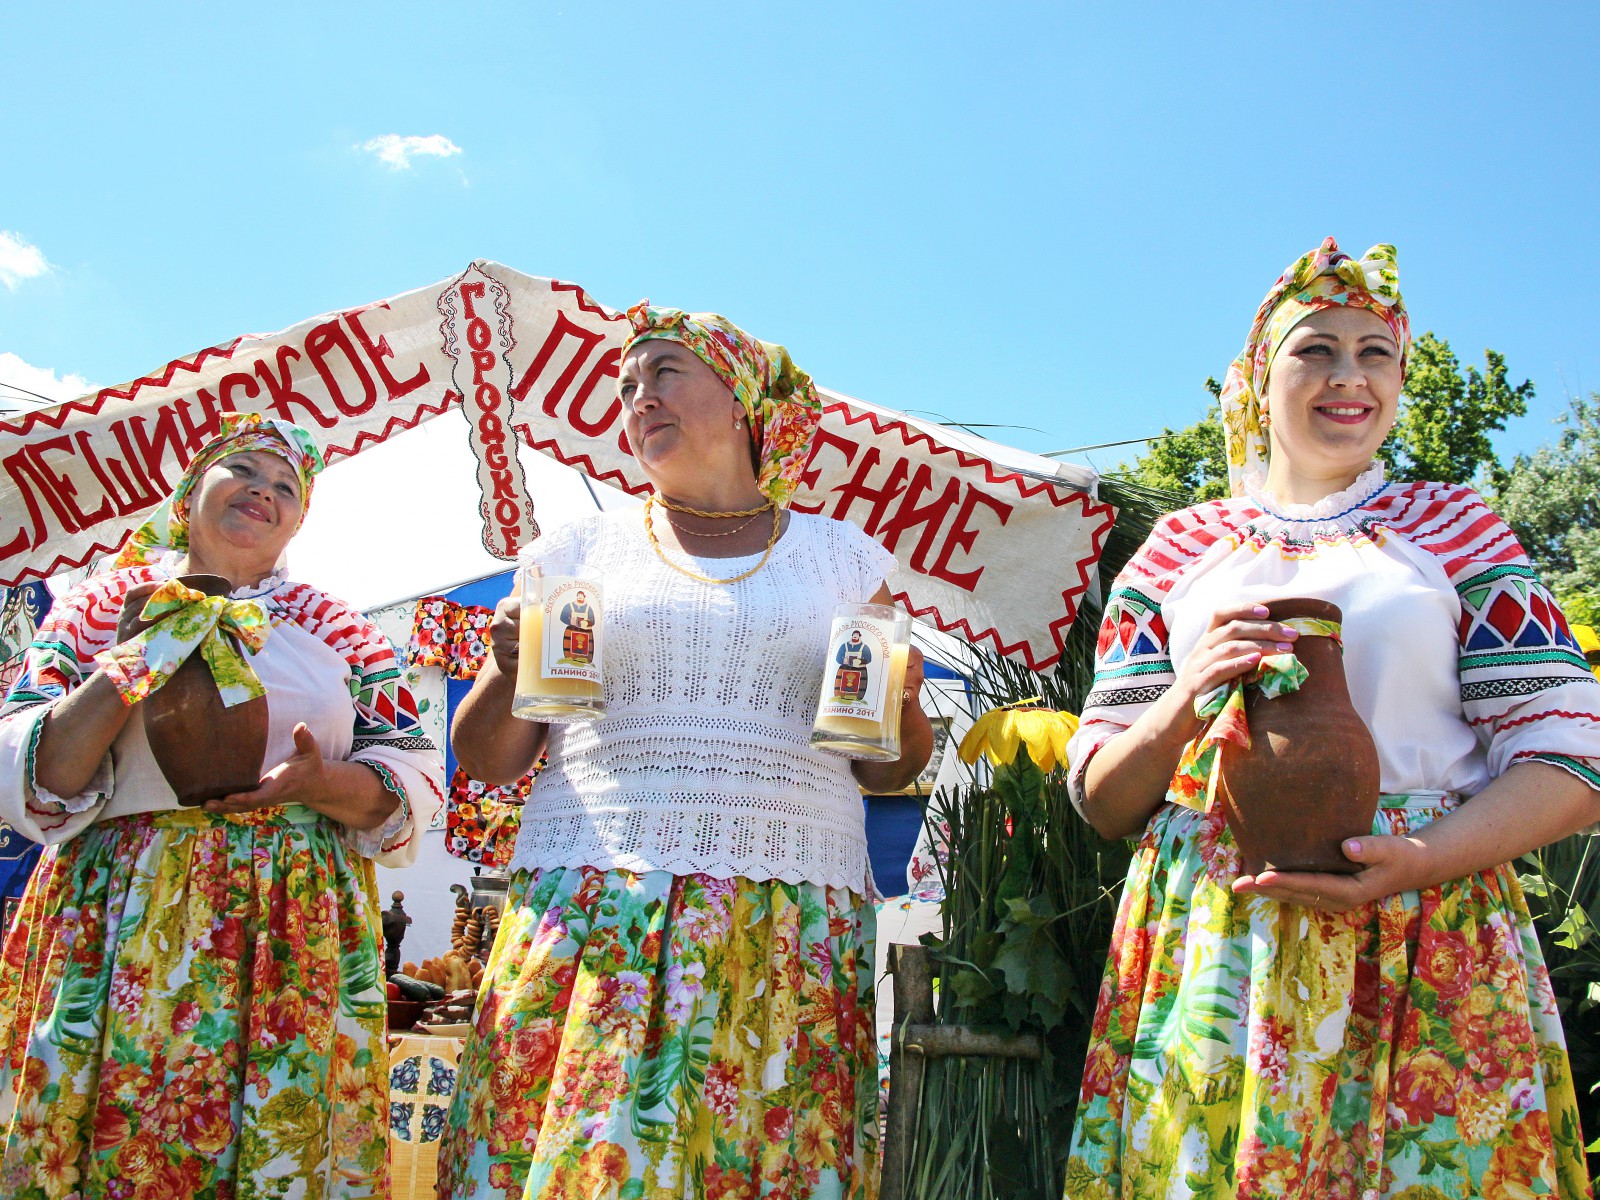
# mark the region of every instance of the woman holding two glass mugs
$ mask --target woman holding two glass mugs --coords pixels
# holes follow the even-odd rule
[[[599,515],[553,531],[531,550],[542,620],[527,620],[516,597],[501,602],[490,634],[494,651],[455,720],[454,748],[470,774],[487,781],[515,779],[547,752],[519,837],[510,902],[488,969],[440,1157],[440,1195],[453,1200],[605,1194],[866,1197],[876,1194],[878,1081],[873,1011],[874,924],[861,792],[898,790],[918,774],[932,753],[932,728],[920,705],[921,655],[905,648],[905,618],[861,603],[888,604],[893,557],[851,524],[786,510],[821,415],[815,388],[782,347],[756,341],[722,317],[637,305],[618,380],[630,446],[655,491],[643,509]],[[536,683],[529,655],[542,661],[539,712],[593,717],[555,725],[517,717],[513,704]],[[899,751],[863,743],[900,721]],[[813,744],[813,717],[832,740],[833,754]]]

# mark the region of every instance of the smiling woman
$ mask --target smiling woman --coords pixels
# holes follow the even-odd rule
[[[1387,483],[1375,455],[1394,421],[1411,337],[1391,246],[1352,260],[1331,241],[1292,264],[1267,296],[1222,392],[1235,496],[1170,515],[1120,575],[1107,602],[1095,683],[1070,748],[1073,799],[1102,834],[1140,838],[1126,882],[1092,1032],[1065,1191],[1069,1200],[1213,1195],[1243,1197],[1589,1196],[1573,1084],[1551,985],[1511,861],[1600,819],[1600,690],[1559,611],[1504,523],[1468,487]],[[1352,704],[1375,741],[1381,797],[1369,832],[1342,841],[1348,872],[1246,871],[1213,774],[1187,769],[1215,738],[1254,748],[1241,713],[1280,703],[1301,633],[1339,644]],[[1292,597],[1327,602],[1342,610],[1342,625],[1272,620],[1273,603]],[[1268,805],[1286,801],[1286,769],[1263,788]]]
[[[0,1195],[29,1200],[73,1194],[223,1198],[296,1194],[311,1179],[339,1179],[345,1196],[387,1195],[387,1073],[373,858],[400,867],[416,859],[415,829],[424,827],[441,800],[442,762],[422,733],[387,642],[358,612],[282,574],[278,565],[306,510],[321,457],[308,431],[286,422],[228,414],[218,436],[198,451],[172,495],[125,543],[114,564],[60,599],[28,652],[24,673],[0,713],[0,817],[47,847],[5,944],[0,986]],[[230,663],[242,690],[266,694],[266,755],[255,787],[183,809],[151,751],[146,704],[193,654]],[[206,597],[181,582],[196,573],[224,577],[232,595]]]

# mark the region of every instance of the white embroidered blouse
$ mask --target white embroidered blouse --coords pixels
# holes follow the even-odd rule
[[[542,561],[584,561],[604,571],[602,665],[607,715],[595,721],[551,726],[547,766],[536,780],[525,811],[512,869],[588,866],[821,884],[866,891],[869,874],[862,798],[846,760],[811,749],[809,738],[824,674],[824,659],[833,609],[840,603],[869,601],[894,567],[894,557],[848,522],[795,512],[765,567],[737,584],[700,583],[664,565],[648,541],[638,509],[576,521],[546,535],[535,546]],[[756,564],[756,557],[684,561],[706,575],[729,578]]]
[[[1128,726],[1164,692],[1222,604],[1297,596],[1330,600],[1343,610],[1344,664],[1352,699],[1378,744],[1383,792],[1473,795],[1519,760],[1539,760],[1561,767],[1600,791],[1600,688],[1556,603],[1538,580],[1510,530],[1471,489],[1448,484],[1387,484],[1377,463],[1349,488],[1314,505],[1279,505],[1255,485],[1239,498],[1206,503],[1168,516],[1118,577],[1099,634],[1096,681],[1070,747],[1072,798],[1081,806],[1084,771],[1095,750]]]
[[[264,648],[249,661],[267,689],[269,728],[265,765],[270,768],[293,754],[293,728],[305,721],[325,758],[365,762],[401,800],[388,824],[372,831],[343,830],[344,840],[356,851],[392,867],[409,866],[417,857],[420,833],[443,804],[443,762],[439,750],[422,734],[415,706],[390,645],[364,615],[325,593],[276,575],[232,596],[259,600],[269,615],[271,630]],[[135,583],[170,578],[178,557],[172,554],[161,565],[112,571],[93,576],[58,600],[37,632],[18,680],[0,713],[0,818],[33,840],[52,845],[77,835],[97,821],[177,808],[177,799],[153,759],[137,705],[85,793],[60,798],[40,787],[34,776],[34,757],[43,720],[52,707],[97,670],[93,655],[113,644],[124,595]]]

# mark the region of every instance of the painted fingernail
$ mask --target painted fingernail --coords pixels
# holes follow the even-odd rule
[[[1293,644],[1288,642],[1278,642],[1275,647],[1278,652],[1288,652],[1293,650]]]
[[[1352,839],[1346,843],[1348,853],[1353,854],[1360,854],[1362,849],[1361,843],[1357,840]]]
[[[1288,640],[1293,640],[1297,639],[1299,635],[1299,631],[1291,627],[1285,626],[1280,628],[1280,636]]]
[[[1269,610],[1266,606],[1258,605],[1253,608],[1252,612],[1254,616],[1264,617],[1269,615]]]

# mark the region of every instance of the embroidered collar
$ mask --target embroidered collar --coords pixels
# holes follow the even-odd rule
[[[272,573],[255,583],[233,589],[229,595],[230,599],[258,599],[268,595],[288,582],[285,565],[280,564]],[[180,564],[185,556],[184,552],[168,551],[153,565],[169,579],[180,576]]]
[[[1364,506],[1386,486],[1385,467],[1381,460],[1376,460],[1347,488],[1331,494],[1312,504],[1285,504],[1273,498],[1265,489],[1265,472],[1254,473],[1244,481],[1246,493],[1250,500],[1268,516],[1287,523],[1329,523],[1350,515]]]

